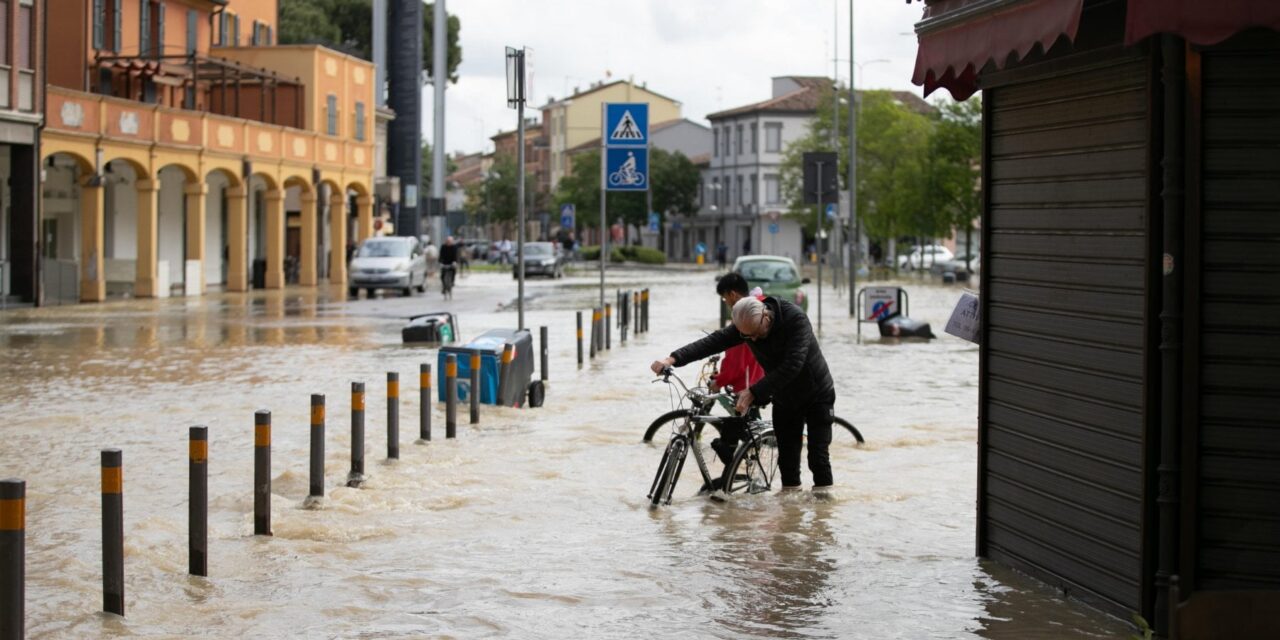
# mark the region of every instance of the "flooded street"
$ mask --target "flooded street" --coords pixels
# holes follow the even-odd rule
[[[0,313],[3,428],[0,475],[27,481],[27,629],[29,637],[208,637],[405,638],[416,637],[1009,638],[1122,638],[1127,625],[1049,593],[1036,583],[974,557],[978,348],[941,332],[961,288],[909,281],[911,316],[931,323],[938,339],[928,342],[882,341],[869,324],[859,345],[845,299],[826,291],[822,344],[837,385],[836,413],[854,422],[868,440],[863,448],[838,432],[832,450],[836,496],[820,502],[809,494],[736,496],[726,505],[697,496],[696,468],[687,464],[672,505],[651,510],[646,495],[664,444],[640,442],[646,425],[672,406],[667,387],[652,383],[647,364],[714,327],[718,311],[711,271],[671,270],[611,273],[608,289],[652,289],[651,331],[614,347],[579,370],[575,364],[574,311],[589,309],[599,296],[594,273],[530,283],[526,323],[550,329],[550,378],[546,407],[520,410],[482,406],[481,424],[472,427],[461,408],[457,440],[445,441],[443,404],[435,404],[432,443],[418,445],[418,364],[436,364],[436,349],[401,345],[400,328],[411,313],[457,310],[463,340],[516,322],[510,273],[473,274],[461,281],[450,304],[441,302],[437,286],[414,298],[348,301],[308,290],[117,302]],[[99,450],[124,450],[126,618],[102,615]],[[195,424],[209,425],[209,579],[187,576],[187,432]],[[253,537],[253,411],[273,411],[273,537]],[[326,498],[318,511],[301,508],[308,489],[309,396],[327,395]],[[342,487],[350,462],[350,382],[367,383],[367,482],[361,490]],[[386,464],[385,375],[400,372],[401,460]],[[692,365],[679,371],[688,382],[697,374]]]

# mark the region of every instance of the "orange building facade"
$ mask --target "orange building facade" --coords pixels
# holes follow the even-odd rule
[[[212,287],[231,291],[346,282],[347,243],[372,235],[374,148],[374,69],[371,63],[316,45],[275,45],[277,4],[274,0],[48,0],[49,14],[58,16],[58,44],[48,49],[48,81],[42,151],[44,180],[41,241],[47,302],[99,301],[111,296],[161,297],[176,293],[199,295]]]

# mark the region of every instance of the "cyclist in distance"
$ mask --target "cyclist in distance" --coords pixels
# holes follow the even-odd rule
[[[732,310],[732,324],[676,350],[669,356],[651,363],[651,370],[658,375],[666,366],[682,366],[745,343],[765,372],[764,377],[739,393],[735,407],[739,414],[745,414],[754,405],[774,403],[773,424],[777,440],[782,491],[796,491],[801,489],[800,455],[806,424],[808,429],[808,466],[813,477],[814,493],[825,494],[833,483],[829,454],[835,392],[833,380],[805,312],[792,303],[772,297],[761,299],[748,296],[737,301]]]
[[[442,293],[447,297],[451,297],[451,289],[456,276],[460,249],[453,236],[447,236],[439,252],[439,258],[442,286]]]

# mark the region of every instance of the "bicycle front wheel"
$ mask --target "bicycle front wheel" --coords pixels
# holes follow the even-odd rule
[[[752,494],[769,492],[778,478],[778,453],[776,437],[773,430],[769,429],[752,439],[743,442],[734,455],[725,489],[727,493],[743,492]]]
[[[837,416],[833,416],[833,424],[844,428],[851,435],[856,439],[857,445],[866,444],[863,436],[857,428],[851,423]]]
[[[676,425],[682,422],[693,413],[688,409],[676,409],[663,414],[653,421],[646,430],[643,437],[643,441],[647,443],[652,441],[657,437],[659,442],[670,437],[671,434]]]
[[[688,451],[687,444],[683,437],[678,437],[671,441],[664,455],[663,462],[653,489],[650,495],[652,505],[670,504],[673,492]]]

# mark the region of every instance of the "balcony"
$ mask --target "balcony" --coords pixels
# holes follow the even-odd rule
[[[253,120],[267,124],[303,129],[305,121],[304,108],[305,88],[299,78],[286,76],[267,69],[253,67],[236,61],[193,54],[180,55],[100,56],[96,59],[97,79],[94,87],[96,93],[132,101]]]

